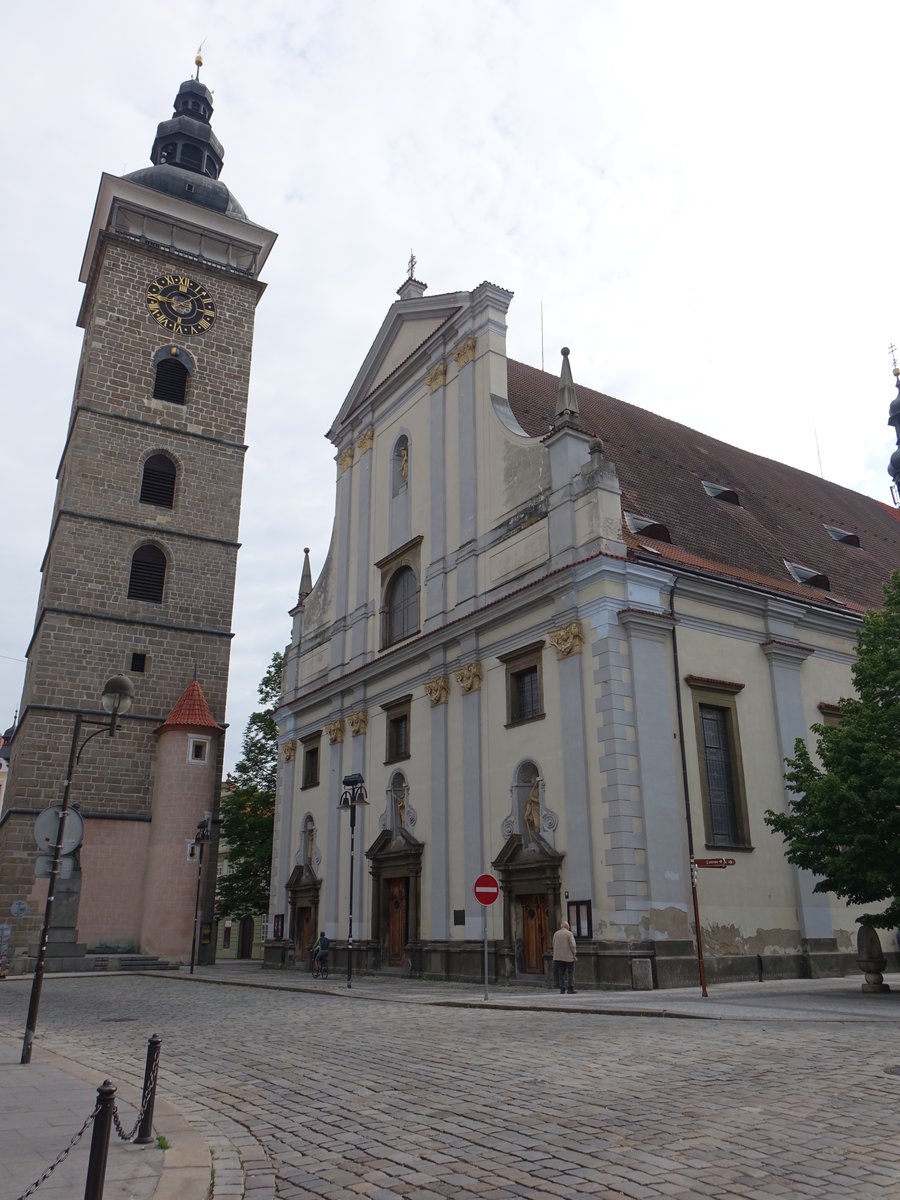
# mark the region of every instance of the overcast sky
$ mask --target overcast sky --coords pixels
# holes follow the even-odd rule
[[[6,98],[2,132],[0,343],[3,365],[3,617],[0,644],[0,723],[7,724],[18,704],[79,351],[80,264],[101,171],[119,174],[148,165],[151,142],[204,38],[202,78],[214,93],[213,128],[227,151],[222,177],[252,219],[280,234],[263,275],[269,286],[257,311],[225,755],[232,766],[270,654],[287,642],[305,545],[316,577],[329,543],[334,502],[335,452],[324,437],[404,276],[411,248],[431,293],[467,289],[486,279],[514,291],[507,344],[510,355],[540,367],[543,343],[547,370],[558,371],[560,346],[569,345],[575,380],[758,452],[826,477],[891,503],[887,463],[895,443],[885,420],[894,391],[888,344],[900,340],[897,258],[900,158],[896,145],[900,6],[895,3],[732,3],[497,0],[367,0],[141,5],[52,0],[6,6],[1,53]]]

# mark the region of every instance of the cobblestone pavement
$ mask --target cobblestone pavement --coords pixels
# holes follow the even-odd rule
[[[156,1031],[163,1040],[159,1090],[204,1134],[215,1153],[215,1196],[263,1200],[305,1197],[393,1199],[555,1197],[808,1197],[831,1198],[900,1197],[900,1075],[887,1072],[900,1061],[891,1023],[853,1019],[666,1020],[583,1011],[435,1005],[420,988],[415,1004],[390,989],[368,994],[217,985],[176,976],[46,977],[38,1028],[38,1045],[139,1085],[147,1036]],[[0,986],[0,1036],[19,1038],[29,995],[23,980]]]

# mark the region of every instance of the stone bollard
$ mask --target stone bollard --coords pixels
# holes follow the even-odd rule
[[[882,949],[878,934],[873,926],[861,923],[857,938],[857,960],[860,970],[865,973],[865,981],[861,986],[862,992],[889,992],[891,987],[883,982],[883,972],[886,966],[886,958]]]

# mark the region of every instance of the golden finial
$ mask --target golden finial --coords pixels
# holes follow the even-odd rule
[[[194,59],[196,70],[195,79],[199,81],[199,74],[200,68],[203,64],[203,60],[201,52],[203,44],[205,44],[205,38],[199,46]]]

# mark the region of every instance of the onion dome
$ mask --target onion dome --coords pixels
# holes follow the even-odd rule
[[[203,61],[197,56],[198,76],[182,83],[175,98],[173,117],[159,124],[150,155],[153,166],[130,173],[125,178],[136,183],[242,220],[247,220],[246,212],[219,179],[224,159],[224,148],[213,132],[210,123],[213,110],[212,93],[199,79],[199,67]]]

